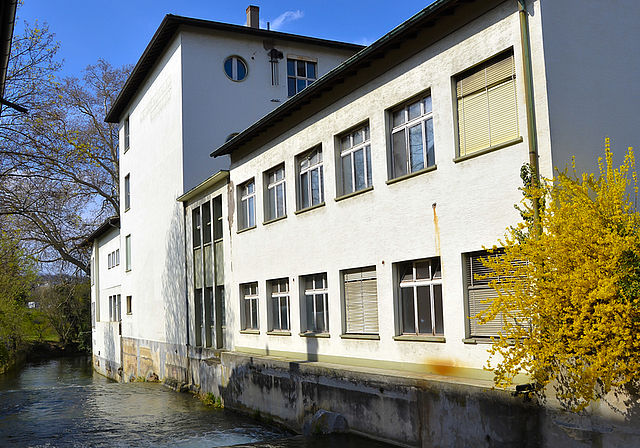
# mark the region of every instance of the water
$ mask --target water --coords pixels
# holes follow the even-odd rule
[[[156,383],[116,383],[93,372],[88,358],[67,358],[28,364],[18,371],[0,375],[0,447],[160,447],[194,448],[205,447],[223,447],[235,445],[270,448],[320,448],[324,447],[367,448],[385,448],[390,446],[350,435],[323,437],[294,437],[278,428],[266,426],[234,413],[205,406],[191,394],[181,394]]]

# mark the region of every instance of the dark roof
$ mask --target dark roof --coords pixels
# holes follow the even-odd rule
[[[113,228],[120,229],[120,218],[117,216],[113,216],[108,218],[93,232],[87,237],[86,242],[87,245],[92,243],[96,239],[100,237],[106,233]]]
[[[433,28],[438,20],[454,15],[454,9],[462,4],[470,4],[475,0],[436,0],[431,4],[363,50],[351,57],[255,123],[214,151],[210,155],[214,157],[229,154],[236,150],[284,120],[295,115],[300,116],[299,111],[319,98],[345,82],[348,78],[357,79],[358,70],[366,68],[379,61],[383,60],[388,52],[400,49],[404,42],[414,40],[420,31],[429,28]],[[378,64],[381,70],[386,70],[390,68],[388,64]]]
[[[360,51],[364,46],[354,44],[309,37],[237,25],[228,24],[206,20],[190,18],[169,14],[165,17],[137,63],[107,115],[104,121],[114,123],[118,122],[123,112],[145,79],[180,26],[187,26],[219,31],[235,33],[272,39],[276,39],[353,51]]]
[[[0,0],[0,98],[4,96],[4,90],[7,70],[14,27],[17,4],[17,0]]]

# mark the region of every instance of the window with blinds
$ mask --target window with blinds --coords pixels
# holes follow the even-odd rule
[[[492,280],[497,279],[492,270],[484,265],[482,260],[491,257],[500,257],[500,253],[489,253],[484,251],[466,255],[466,271],[468,299],[469,322],[469,335],[471,338],[478,337],[498,337],[504,325],[504,318],[502,314],[497,315],[494,319],[484,324],[480,324],[475,317],[478,313],[486,310],[491,305],[491,301],[499,295],[489,284]],[[487,274],[486,278],[478,279],[477,276],[483,276]]]
[[[513,49],[495,57],[472,69],[458,76],[456,84],[458,108],[459,155],[463,156],[519,138],[519,130],[517,110],[517,101]]]
[[[344,285],[346,333],[351,334],[378,334],[379,330],[378,321],[377,281],[375,266],[343,271]]]

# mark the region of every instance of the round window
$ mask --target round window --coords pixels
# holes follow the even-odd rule
[[[225,60],[224,65],[224,69],[227,76],[232,80],[237,81],[241,81],[245,79],[247,75],[248,71],[246,62],[238,56],[230,56]]]

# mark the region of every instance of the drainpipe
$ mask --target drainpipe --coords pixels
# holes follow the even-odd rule
[[[523,58],[523,71],[525,91],[525,98],[527,117],[528,140],[529,152],[529,163],[533,170],[531,184],[534,189],[540,185],[539,162],[537,136],[535,118],[534,98],[533,93],[533,78],[530,41],[526,5],[526,0],[518,0],[520,25],[521,43],[521,47]],[[535,237],[538,238],[541,233],[538,199],[533,201],[534,225],[534,229]]]

